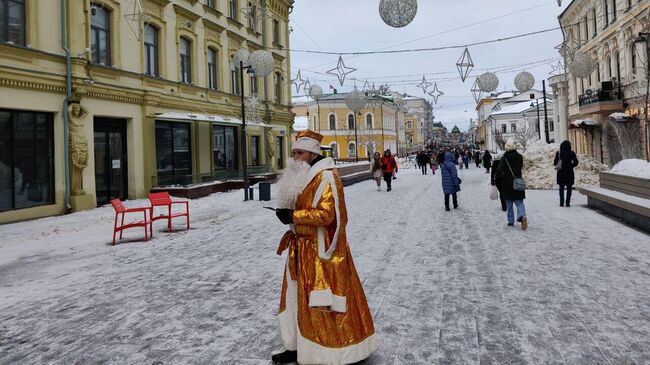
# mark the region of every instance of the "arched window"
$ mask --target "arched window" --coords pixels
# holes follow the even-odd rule
[[[356,156],[356,148],[354,143],[352,141],[348,146],[348,157],[351,158],[355,158]]]
[[[181,77],[181,82],[186,83],[192,83],[191,62],[191,43],[187,38],[181,37],[179,42],[180,50],[180,55]]]
[[[2,0],[0,3],[0,43],[9,42],[13,42],[14,44],[24,46],[25,44],[26,17],[25,10],[25,0]],[[91,38],[94,44],[95,38]],[[91,24],[91,31],[93,29]]]
[[[354,116],[353,114],[349,114],[348,117],[348,129],[355,129]]]
[[[334,114],[330,114],[329,117],[329,129],[331,130],[335,130],[336,128],[336,116]]]
[[[373,115],[371,114],[367,114],[366,117],[366,129],[373,129]]]

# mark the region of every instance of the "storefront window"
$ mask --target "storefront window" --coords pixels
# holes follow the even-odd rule
[[[156,121],[156,153],[158,185],[181,184],[186,184],[191,183],[192,166],[191,151],[190,124],[186,123],[181,123]]]
[[[213,150],[215,171],[225,171],[223,170],[231,171],[237,169],[236,140],[236,128],[232,127],[213,125],[214,150]]]
[[[53,141],[53,123],[51,114],[16,111],[0,110],[0,211],[18,209],[54,203],[54,181],[53,158],[54,154]]]
[[[284,168],[284,158],[283,154],[284,150],[283,141],[283,137],[276,137],[276,148],[277,164],[277,168],[280,169]]]
[[[258,136],[251,136],[250,143],[251,166],[259,166],[260,164],[259,151],[259,147],[260,137]]]

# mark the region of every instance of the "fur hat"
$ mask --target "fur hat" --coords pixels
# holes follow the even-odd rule
[[[310,152],[317,154],[321,154],[321,143],[323,136],[316,132],[308,130],[298,132],[296,136],[296,142],[292,146],[292,150],[302,150]]]
[[[511,151],[516,150],[516,146],[514,142],[512,140],[508,140],[505,145],[505,150],[507,151]]]

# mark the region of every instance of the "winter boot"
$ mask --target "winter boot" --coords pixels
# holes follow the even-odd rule
[[[297,351],[292,351],[286,350],[286,351],[276,354],[272,355],[272,362],[275,364],[286,364],[297,363]]]
[[[522,226],[522,230],[526,230],[528,228],[528,224],[527,217],[522,217],[521,222]]]

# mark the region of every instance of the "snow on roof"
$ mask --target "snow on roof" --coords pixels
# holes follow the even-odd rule
[[[505,106],[501,110],[490,113],[493,115],[516,114],[522,113],[523,112],[531,108],[531,103],[529,102],[521,102],[514,104]]]
[[[570,124],[577,127],[586,126],[596,126],[602,124],[598,121],[596,121],[590,118],[587,118],[583,119],[578,119],[574,121],[573,120]]]
[[[618,112],[610,114],[610,118],[612,118],[618,122],[636,120],[636,117],[624,113]]]

